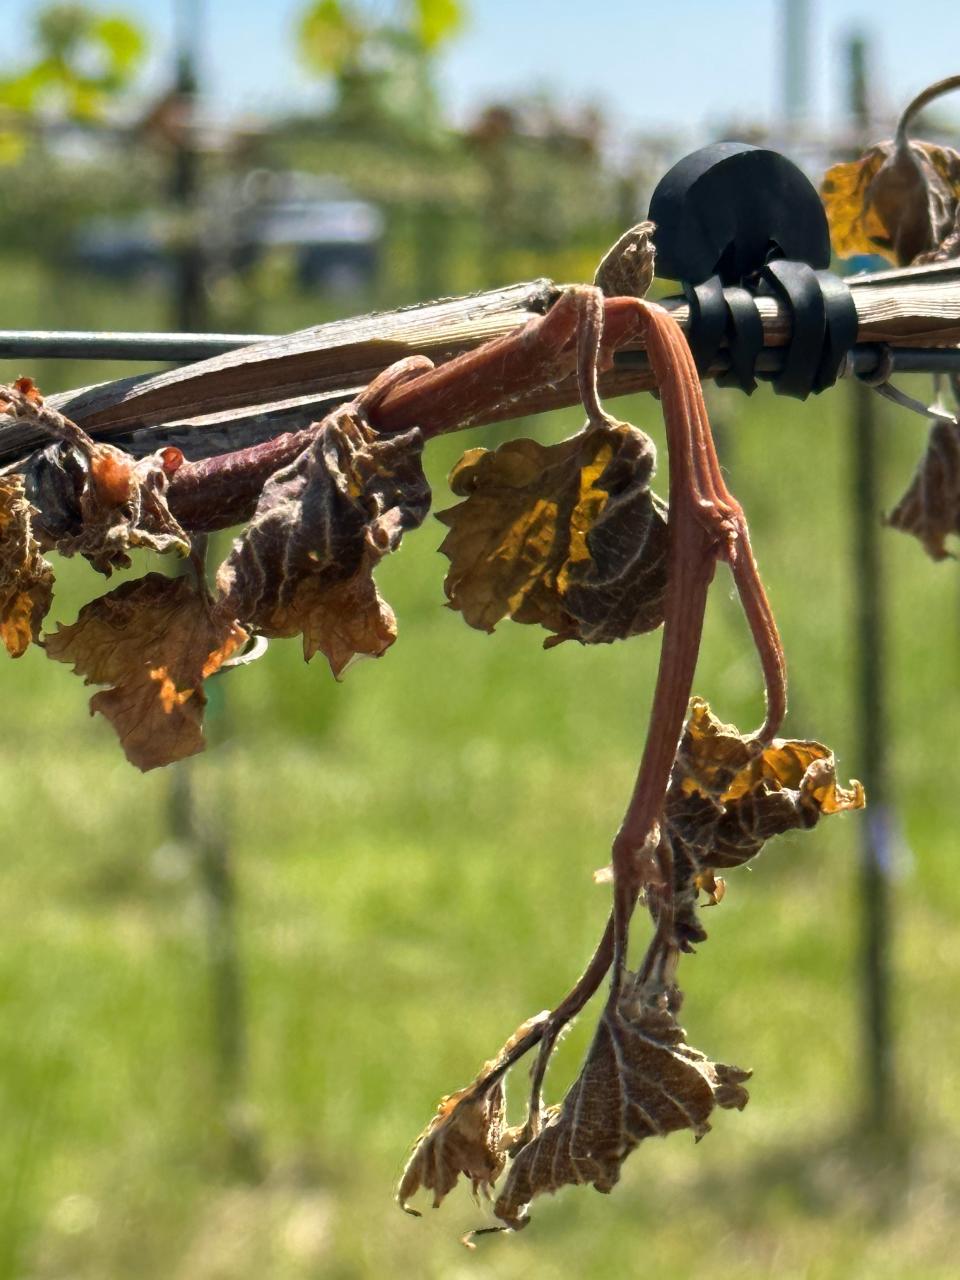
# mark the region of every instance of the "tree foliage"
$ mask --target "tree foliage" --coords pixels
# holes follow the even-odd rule
[[[433,58],[437,51],[460,30],[466,19],[466,6],[458,0],[396,0],[387,19],[371,14],[355,0],[316,0],[301,14],[296,38],[299,57],[308,70],[331,83],[334,95],[333,116],[342,124],[359,129],[387,129],[415,140],[435,140],[444,133],[433,80]]]
[[[55,3],[39,9],[33,18],[32,41],[36,54],[26,67],[0,78],[0,107],[22,117],[50,115],[72,120],[91,121],[100,119],[111,102],[131,84],[142,63],[146,48],[145,36],[138,25],[121,14],[101,14],[84,4]]]

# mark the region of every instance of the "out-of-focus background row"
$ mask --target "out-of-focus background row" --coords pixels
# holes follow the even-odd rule
[[[696,1147],[681,1135],[642,1146],[610,1199],[580,1189],[535,1206],[533,1227],[467,1255],[456,1241],[484,1217],[462,1188],[425,1221],[402,1217],[390,1200],[408,1146],[443,1094],[465,1083],[521,1019],[556,1001],[585,963],[607,912],[607,891],[590,880],[605,858],[640,754],[658,639],[543,653],[533,629],[507,624],[485,637],[442,606],[442,527],[430,520],[377,575],[401,623],[397,646],[335,684],[320,660],[305,668],[295,643],[275,644],[262,662],[213,683],[206,756],[145,777],[126,764],[105,722],[88,718],[81,681],[36,649],[0,668],[0,1277],[187,1280],[641,1274],[669,1277],[954,1277],[960,1244],[959,889],[955,870],[960,583],[954,563],[931,564],[908,538],[882,532],[872,635],[857,626],[864,557],[856,538],[855,390],[843,385],[809,403],[710,391],[724,468],[748,512],[791,664],[790,735],[822,738],[837,750],[843,779],[871,767],[863,727],[865,663],[881,661],[867,695],[885,748],[886,804],[770,845],[753,872],[733,873],[703,949],[681,966],[690,1041],[719,1059],[755,1068],[751,1103]],[[867,137],[883,138],[910,95],[955,67],[960,15],[948,4],[707,4],[566,6],[460,0],[296,0],[277,11],[225,0],[79,5],[0,2],[0,328],[274,331],[533,277],[589,280],[604,248],[642,215],[655,180],[690,147],[730,135],[783,148],[815,177]],[[759,719],[761,683],[741,619],[722,574],[713,594],[697,691],[745,730]],[[873,428],[878,491],[871,529],[899,497],[925,441],[924,422],[881,404]],[[438,509],[448,504],[444,477],[462,448],[522,433],[557,440],[580,424],[574,411],[435,442],[427,454]],[[892,982],[888,1027],[871,1010],[863,937],[865,856],[890,914],[874,928]],[[129,365],[0,360],[0,380],[30,373],[46,392],[120,376]],[[58,564],[58,620],[106,588],[84,564]],[[563,1044],[547,1085],[553,1101],[572,1078],[589,1034],[589,1013]],[[925,119],[924,135],[957,143],[960,115],[948,99]],[[647,396],[616,407],[662,441],[656,402]]]

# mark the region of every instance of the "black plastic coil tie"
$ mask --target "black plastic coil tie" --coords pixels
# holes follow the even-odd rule
[[[775,373],[758,371],[757,362],[764,349],[764,331],[755,293],[740,286],[723,287],[719,274],[698,285],[685,282],[682,289],[690,310],[687,337],[699,374],[704,377],[725,348],[731,367],[716,378],[719,385],[737,387],[749,395],[756,389],[757,378],[772,382],[775,393],[805,400],[835,384],[845,368],[847,356],[857,341],[858,318],[853,296],[844,281],[826,270],[816,270],[805,262],[777,259],[764,266],[757,292],[777,297],[790,312],[791,336],[784,348],[781,368]]]
[[[687,339],[698,371],[703,378],[716,358],[726,335],[727,325],[727,312],[723,286],[719,276],[715,275],[699,285],[683,284],[684,295],[690,307],[690,323],[687,332]]]

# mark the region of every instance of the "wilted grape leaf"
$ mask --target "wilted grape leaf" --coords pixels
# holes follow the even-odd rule
[[[936,422],[931,427],[925,452],[907,490],[886,521],[891,527],[916,536],[934,561],[947,558],[946,537],[951,534],[960,534],[960,428],[948,422]]]
[[[23,377],[9,387],[0,387],[0,410],[33,422],[56,441],[33,457],[27,471],[27,489],[35,511],[34,529],[43,549],[55,548],[64,556],[82,555],[99,571],[109,576],[114,569],[130,567],[129,549],[140,547],[163,553],[172,550],[186,556],[190,550],[189,539],[169,510],[165,496],[170,479],[184,460],[180,449],[168,447],[139,460],[118,447],[96,442],[75,423],[47,405],[32,380]]]
[[[769,838],[792,829],[814,827],[822,816],[864,807],[863,785],[854,780],[848,789],[837,785],[835,760],[828,748],[817,742],[776,739],[762,751],[754,740],[742,737],[733,726],[721,723],[702,699],[693,699],[665,801],[660,838],[668,840],[673,853],[678,941],[685,950],[706,937],[697,916],[696,901],[701,889],[717,902],[724,892],[714,872],[741,865],[756,856]]]
[[[55,540],[56,549],[65,556],[83,555],[94,568],[108,577],[114,569],[130,567],[129,551],[138,547],[162,553],[173,551],[184,557],[190,553],[190,539],[169,511],[165,495],[170,478],[183,460],[178,449],[167,448],[138,460],[119,448],[98,442],[90,448],[78,494],[69,466],[61,469],[65,484],[60,497],[67,504],[75,503],[75,516],[64,525],[62,503],[53,515],[62,530]]]
[[[441,1100],[436,1114],[417,1140],[398,1187],[397,1200],[403,1211],[419,1216],[407,1203],[421,1186],[434,1192],[433,1206],[437,1207],[455,1185],[461,1173],[470,1178],[474,1192],[488,1193],[505,1165],[506,1155],[502,1147],[505,1101],[503,1076],[483,1091],[477,1089],[506,1059],[512,1049],[530,1030],[548,1016],[546,1010],[520,1025],[493,1060],[486,1063],[473,1083]]]
[[[37,637],[51,602],[54,582],[53,569],[42,556],[32,528],[33,509],[26,499],[22,479],[15,475],[0,477],[0,638],[11,656],[20,657]]]
[[[396,638],[395,616],[379,596],[371,574],[381,558],[398,547],[404,532],[421,524],[429,508],[430,492],[421,467],[422,438],[418,430],[382,439],[355,414],[341,410],[325,421],[314,440],[285,468],[277,472],[265,485],[253,519],[219,569],[217,580],[225,611],[268,637],[287,637],[302,633],[306,660],[322,650],[337,677],[357,654],[379,656]]]
[[[191,755],[203,749],[202,720],[206,699],[202,685],[248,638],[240,625],[216,615],[186,577],[171,578],[153,573],[122,585],[82,608],[74,625],[62,626],[44,640],[49,657],[72,664],[85,683],[111,686],[90,698],[91,714],[99,711],[113,724],[128,759],[144,771]]]
[[[605,1010],[580,1075],[559,1107],[549,1110],[542,1130],[512,1159],[506,1182],[494,1206],[495,1215],[515,1230],[528,1223],[527,1208],[536,1195],[554,1192],[564,1185],[592,1183],[598,1191],[609,1192],[619,1179],[624,1159],[646,1138],[688,1128],[700,1139],[710,1128],[709,1119],[715,1107],[743,1109],[749,1098],[743,1084],[751,1072],[716,1063],[688,1045],[675,1017],[681,998],[677,987],[666,989],[652,982],[646,986],[628,972],[616,1008]]]
[[[662,620],[666,572],[666,507],[648,488],[655,464],[655,447],[644,433],[627,424],[594,426],[559,444],[546,447],[531,439],[514,440],[493,451],[475,449],[467,452],[450,475],[451,489],[466,500],[437,516],[450,529],[440,549],[452,561],[444,586],[451,608],[460,609],[469,625],[490,632],[505,616],[522,623],[537,623],[557,634],[546,645],[573,638],[585,643],[607,642],[656,628]]]
[[[834,249],[841,258],[863,253],[879,253],[901,266],[936,255],[955,227],[960,201],[960,151],[908,138],[907,126],[914,114],[941,93],[957,86],[952,79],[930,87],[907,107],[894,139],[872,146],[859,160],[835,165],[828,170],[821,185],[821,194],[828,218]]]

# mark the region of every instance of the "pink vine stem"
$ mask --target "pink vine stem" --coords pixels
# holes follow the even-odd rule
[[[591,961],[573,988],[545,1020],[530,1029],[491,1074],[478,1080],[470,1096],[483,1093],[538,1042],[541,1048],[533,1072],[527,1136],[533,1136],[539,1124],[540,1090],[552,1049],[562,1028],[586,1005],[613,964],[610,1003],[616,1002],[625,965],[629,923],[642,888],[659,893],[658,927],[641,972],[649,971],[673,947],[672,877],[668,850],[659,838],[659,822],[687,710],[699,653],[708,592],[718,561],[725,560],[730,566],[760,660],[766,691],[766,715],[754,737],[759,747],[768,744],[778,732],[786,710],[786,671],[781,642],[752,551],[745,515],[722,477],[696,367],[681,329],[663,308],[635,299],[607,300],[605,314],[616,321],[598,334],[596,293],[582,288],[570,292],[569,315],[578,322],[578,369],[584,402],[592,421],[603,414],[596,397],[596,371],[619,345],[638,335],[643,338],[658,385],[666,429],[670,471],[668,538],[668,576],[659,669],[643,755],[622,824],[613,843],[614,901],[611,917]],[[416,393],[417,379],[398,389],[393,406]],[[389,396],[380,411],[390,407]]]

